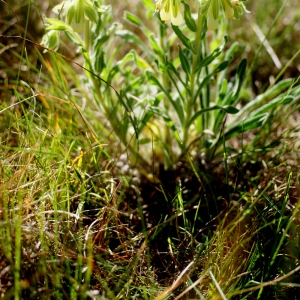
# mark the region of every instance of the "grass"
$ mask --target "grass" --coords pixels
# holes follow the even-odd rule
[[[0,62],[1,69],[0,96],[0,298],[7,299],[281,299],[297,298],[299,293],[299,225],[299,125],[299,103],[292,102],[282,109],[274,108],[266,125],[230,140],[223,149],[223,161],[207,163],[201,156],[187,155],[172,168],[165,169],[159,154],[151,149],[143,154],[150,163],[151,169],[144,165],[135,166],[130,163],[127,149],[120,144],[118,138],[95,104],[93,96],[82,83],[82,69],[56,53],[44,53],[38,44],[41,40],[40,26],[30,26],[43,13],[49,13],[50,8],[44,7],[41,2],[31,6],[26,2],[21,8],[15,3],[1,3]],[[279,34],[284,29],[276,23],[272,28],[270,44],[285,66],[297,50],[297,44],[288,51],[280,46],[285,40],[290,44],[299,11],[287,4],[280,20],[288,20],[284,36]],[[279,73],[271,63],[260,72],[262,62],[270,60],[270,53],[262,48],[249,76],[254,88],[244,88],[245,106],[247,97],[267,88],[266,80],[271,82]],[[249,1],[249,9],[253,12],[247,22],[256,22],[264,33],[268,22],[273,20],[283,2],[269,3],[263,8]],[[230,34],[235,38],[247,37],[248,29],[230,23]],[[259,44],[259,39],[253,39],[253,43],[245,42],[248,59],[252,59]],[[299,67],[294,60],[281,80],[296,73]],[[77,54],[65,46],[63,53],[81,62]],[[25,35],[21,25],[32,43],[10,35]],[[142,20],[144,12],[139,9],[137,13]],[[263,11],[267,10],[271,13],[265,18]]]

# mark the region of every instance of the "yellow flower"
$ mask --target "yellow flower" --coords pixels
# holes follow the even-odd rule
[[[216,30],[218,27],[219,21],[219,17],[215,18],[214,13],[213,15],[213,10],[212,5],[209,9],[208,17],[207,20],[207,24],[208,30]]]
[[[219,18],[219,12],[221,7],[223,11],[225,16],[225,17],[229,19],[234,17],[235,15],[235,5],[238,1],[239,4],[241,2],[238,0],[210,0],[207,19],[207,28],[210,30],[214,30],[218,28]]]
[[[75,32],[82,33],[84,29],[85,18],[86,19],[97,24],[98,20],[97,11],[100,11],[91,0],[64,0],[62,3],[54,7],[53,10],[56,13],[60,15],[65,16],[66,23],[72,27]]]
[[[172,25],[178,26],[185,22],[184,21],[181,11],[181,4],[179,0],[156,0],[156,10],[160,11],[160,16],[161,20],[166,21],[171,20]]]
[[[234,15],[234,11],[232,7],[232,3],[227,0],[221,0],[222,5],[224,12],[224,13],[227,18],[232,18]]]

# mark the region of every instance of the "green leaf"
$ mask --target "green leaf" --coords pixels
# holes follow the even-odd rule
[[[225,60],[227,61],[224,61],[221,63],[215,68],[211,74],[213,75],[218,73],[226,69],[230,63],[230,60]]]
[[[190,7],[188,4],[184,3],[183,2],[184,6],[184,16],[185,22],[187,26],[191,31],[196,32],[197,30],[197,28],[196,23],[191,14]]]
[[[68,30],[72,30],[72,28],[64,22],[60,20],[49,18],[47,18],[47,22],[51,24],[46,26],[47,31],[54,30],[64,31]]]
[[[97,73],[101,73],[106,66],[105,60],[104,57],[104,52],[102,51],[98,51],[96,57],[95,55],[94,64],[94,68]]]
[[[137,45],[141,45],[142,43],[139,37],[133,33],[127,30],[117,30],[115,33],[116,35],[121,37],[128,42],[136,43]]]
[[[227,92],[228,88],[228,83],[225,77],[222,81],[222,82],[219,89],[219,98],[222,100],[225,96]]]
[[[180,74],[176,69],[172,62],[170,62],[167,58],[166,60],[166,65],[167,69],[171,70],[177,77],[184,86],[185,84],[185,83],[182,79]]]
[[[152,69],[152,68],[148,63],[147,61],[142,58],[142,57],[137,54],[135,50],[132,50],[131,52],[133,55],[135,63],[138,68],[142,70]]]
[[[179,49],[179,56],[182,68],[187,75],[189,76],[190,74],[191,67],[190,63],[188,59],[181,48],[180,45],[178,45]]]
[[[239,51],[242,52],[244,51],[245,47],[246,46],[241,46],[241,45],[237,43],[239,42],[234,42],[226,52],[225,55],[225,60],[231,60],[235,53]]]
[[[211,107],[203,109],[195,113],[192,117],[188,123],[187,127],[191,126],[191,125],[200,115],[209,111],[218,110],[222,110],[227,113],[230,114],[234,114],[238,113],[239,110],[236,108],[232,106],[222,106],[216,105]]]
[[[66,29],[65,34],[71,41],[73,43],[78,46],[83,48],[83,45],[79,35],[70,28],[70,30],[67,30]]]
[[[131,80],[130,83],[131,84],[126,85],[125,89],[124,87],[124,92],[129,92],[136,91],[143,85],[145,78],[145,76],[138,76],[140,77],[136,77],[136,78]]]
[[[224,48],[228,40],[227,36],[225,36],[224,39],[224,44],[223,44],[219,47],[213,50],[213,52],[207,56],[201,61],[198,62],[197,67],[196,69],[195,67],[195,73],[196,73],[202,68],[208,65],[213,61],[220,55]]]
[[[214,132],[218,132],[224,121],[225,113],[224,111],[220,110],[217,114],[215,118],[213,130]],[[233,101],[231,101],[233,93],[233,91],[230,91],[226,96],[224,100],[222,101],[221,106],[229,106],[229,104]],[[238,115],[238,112],[237,113]]]
[[[251,101],[241,109],[239,113],[235,116],[236,117],[229,122],[232,123],[236,121],[236,118],[238,118],[244,114],[248,113],[255,109],[255,108],[261,106],[264,102],[273,101],[271,100],[277,97],[281,92],[289,87],[293,84],[293,79],[289,78],[290,79],[283,80],[262,94],[257,96],[256,98]]]
[[[125,19],[131,23],[137,26],[138,27],[143,27],[143,24],[141,20],[135,15],[131,13],[126,11],[125,14]]]
[[[127,54],[122,60],[118,61],[116,65],[111,69],[108,76],[107,81],[108,82],[110,83],[115,75],[119,72],[120,69],[123,70],[126,64],[134,59],[134,54],[130,52],[130,53]]]
[[[232,128],[228,130],[225,134],[225,139],[231,138],[243,132],[244,132],[255,129],[263,125],[269,115],[268,113],[264,113],[264,114],[255,115],[242,120],[242,121]]]
[[[210,80],[212,76],[222,71],[227,68],[230,62],[231,61],[224,61],[219,65],[208,75],[202,80],[199,86],[196,95],[195,93],[194,101],[194,103],[200,94],[202,89]]]
[[[265,113],[279,106],[288,104],[294,100],[294,98],[293,96],[289,96],[281,95],[276,98],[262,106],[256,109],[255,111],[251,112],[251,115],[255,115]]]
[[[151,0],[142,0],[142,1],[147,8],[151,10],[155,10],[155,5],[153,1]]]
[[[41,44],[42,45],[49,49],[56,51],[58,50],[59,46],[60,39],[59,34],[60,34],[59,31],[53,30],[49,30],[51,31],[45,32],[47,33],[43,36]],[[47,52],[46,48],[44,51],[45,52]]]
[[[156,54],[162,58],[166,55],[165,54],[163,50],[156,39],[155,38],[154,34],[152,34],[149,36],[150,42],[150,44],[153,50]]]
[[[247,66],[247,59],[243,58],[238,67],[237,73],[236,75],[237,81],[236,79],[236,84],[234,90],[234,95],[233,93],[234,100],[232,101],[235,101],[238,97],[243,83],[246,70]]]
[[[103,46],[108,39],[109,39],[109,35],[106,34],[102,36],[95,41],[95,45],[94,48],[96,53],[101,52],[103,50]]]
[[[147,72],[147,73],[149,80],[150,83],[155,85],[159,87],[160,87],[161,90],[164,91],[164,89],[161,84],[158,80],[151,72]]]
[[[236,42],[234,42],[230,47],[227,51],[226,49],[224,60],[225,61],[227,60],[231,62],[235,53],[237,52],[241,52],[239,54],[240,56],[243,51],[244,51],[245,47],[240,45]],[[218,79],[218,86],[221,86],[223,81],[226,77],[226,69],[222,71]]]
[[[179,28],[179,27],[172,25],[172,27],[175,33],[180,40],[186,47],[194,52],[191,42],[182,32]]]
[[[293,96],[288,96],[284,97],[285,98],[281,101],[280,105],[281,104],[285,105],[290,103],[296,98]]]
[[[57,14],[61,14],[62,10],[63,9],[65,5],[65,1],[62,1],[61,3],[53,7],[52,11]]]

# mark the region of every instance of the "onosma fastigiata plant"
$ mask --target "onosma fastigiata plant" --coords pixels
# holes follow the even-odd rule
[[[84,58],[85,76],[82,80],[82,84],[92,95],[89,105],[102,114],[102,118],[109,121],[110,126],[117,138],[128,150],[131,161],[136,161],[141,164],[149,164],[154,157],[162,162],[168,168],[188,153],[193,153],[209,160],[225,152],[225,141],[245,131],[257,128],[268,120],[269,112],[281,106],[297,100],[299,89],[292,86],[293,80],[287,80],[275,85],[264,94],[254,99],[244,108],[239,111],[240,93],[242,89],[247,63],[246,59],[242,59],[233,77],[228,77],[227,70],[235,53],[244,49],[235,42],[225,51],[227,41],[225,20],[238,18],[247,11],[243,1],[233,0],[205,0],[199,1],[161,0],[143,0],[146,9],[144,20],[129,12],[125,12],[125,20],[141,29],[140,37],[126,27],[126,21],[123,25],[113,22],[113,9],[119,2],[112,2],[111,6],[103,5],[102,0],[66,0],[54,8],[58,18],[47,18],[46,33],[42,42],[45,47],[55,50],[59,50],[60,32],[64,32]],[[216,31],[215,38],[207,38],[207,31]],[[122,51],[124,45],[130,45],[131,51]],[[152,20],[152,27],[146,26],[146,19]],[[272,96],[272,102],[267,102]]]

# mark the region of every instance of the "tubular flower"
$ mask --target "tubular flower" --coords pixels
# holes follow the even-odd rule
[[[203,14],[207,14],[207,22],[208,30],[213,30],[217,29],[219,21],[220,9],[224,14],[226,18],[233,18],[237,19],[242,13],[247,12],[248,12],[245,7],[241,0],[199,0],[200,4],[200,8]]]
[[[166,21],[171,20],[172,25],[178,26],[185,22],[184,21],[181,11],[181,4],[179,0],[156,0],[156,10],[160,12],[160,16],[161,20]]]
[[[217,29],[219,21],[219,14],[220,8],[221,6],[223,10],[226,17],[228,18],[232,18],[234,15],[234,11],[231,4],[230,0],[212,0],[211,3],[208,14],[208,28],[209,30],[213,30]]]
[[[95,6],[93,2],[89,0],[64,0],[62,3],[54,7],[53,10],[55,13],[60,14],[65,17],[66,23],[72,27],[74,31],[79,33],[83,32],[84,28],[84,24],[85,18],[92,22],[97,23],[98,19],[97,12],[99,9]]]

